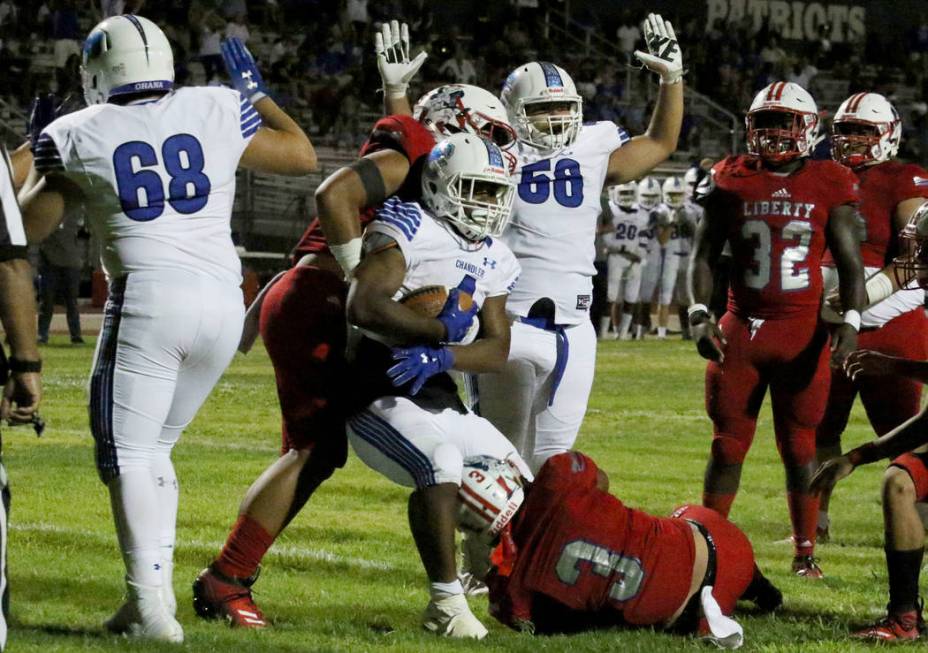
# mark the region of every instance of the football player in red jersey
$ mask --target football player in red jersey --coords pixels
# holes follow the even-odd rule
[[[928,197],[928,172],[919,166],[894,160],[901,138],[901,119],[893,106],[884,96],[874,93],[856,93],[843,102],[833,119],[833,159],[855,170],[860,184],[860,212],[865,222],[866,236],[861,248],[866,275],[867,309],[862,316],[858,347],[893,356],[917,360],[928,359],[928,322],[923,309],[924,295],[919,288],[899,289],[893,272],[892,255],[897,251],[896,234],[905,227],[914,212]],[[875,433],[882,436],[920,411],[921,382],[904,376],[877,379],[863,377],[852,383],[845,374],[835,373],[832,378],[827,409],[816,433],[817,457],[820,463],[841,454],[840,437],[846,426],[855,396],[859,394]],[[825,492],[820,497],[818,541],[828,536],[828,506],[831,493]],[[834,278],[834,262],[826,252],[823,272],[826,276],[826,297],[829,293],[829,277]],[[837,303],[836,294],[830,301]]]
[[[549,457],[532,483],[521,483],[508,464],[482,457],[466,458],[464,478],[459,495],[461,502],[459,527],[500,541],[491,557],[493,565],[487,577],[491,615],[513,629],[537,633],[574,632],[598,627],[625,626],[657,626],[681,633],[701,632],[725,647],[737,647],[743,640],[743,629],[730,618],[738,599],[754,600],[764,611],[779,607],[783,597],[756,568],[751,543],[737,527],[710,509],[693,505],[678,508],[670,518],[659,518],[626,506],[609,492],[608,478],[589,457],[575,451]]]
[[[863,269],[859,252],[856,179],[851,171],[835,162],[810,160],[818,114],[813,98],[795,83],[775,82],[757,94],[746,116],[748,155],[730,157],[714,166],[705,203],[705,217],[698,229],[690,270],[690,321],[699,354],[710,361],[706,370],[705,403],[715,431],[704,483],[703,504],[727,517],[739,487],[742,464],[752,441],[763,397],[770,388],[776,441],[786,472],[787,495],[795,549],[793,569],[799,576],[821,578],[822,572],[813,558],[818,501],[807,486],[815,465],[815,429],[824,414],[829,382],[829,334],[819,315],[823,285],[820,263],[827,244],[840,274],[840,300],[846,309],[843,322],[831,335],[832,364],[840,364],[855,347],[861,309],[865,302]],[[732,256],[728,311],[716,326],[706,307],[712,294],[712,270],[727,240],[731,244]]]
[[[857,466],[888,458],[893,460],[884,475],[882,493],[885,536],[884,544],[889,584],[889,600],[886,616],[866,628],[854,633],[854,637],[888,642],[918,639],[924,630],[918,586],[924,552],[925,529],[915,504],[928,502],[928,414],[923,410],[878,440],[863,445],[824,463],[813,478],[813,490],[829,493],[837,481],[849,475]],[[919,384],[928,382],[928,365],[923,358],[913,359],[862,349],[849,356],[844,368],[853,383],[868,381],[895,385],[900,377]],[[922,204],[898,238],[906,246],[894,261],[896,275],[902,287],[909,287],[913,281],[922,288],[928,289],[928,204]]]
[[[483,89],[465,85],[444,85],[423,97],[411,113],[406,96],[407,83],[424,60],[423,54],[409,61],[408,32],[394,21],[377,36],[378,65],[384,82],[385,108],[394,113],[376,122],[356,162],[335,172],[320,185],[315,196],[319,216],[309,226],[292,254],[294,266],[273,279],[248,311],[241,349],[247,351],[259,330],[274,367],[282,416],[282,455],[251,485],[242,502],[238,517],[219,555],[194,582],[194,607],[201,618],[224,618],[234,626],[257,628],[268,626],[250,591],[264,554],[321,483],[346,462],[347,450],[344,408],[338,401],[348,394],[344,389],[346,333],[345,302],[347,287],[345,282],[361,259],[361,230],[373,217],[375,207],[394,194],[407,201],[420,196],[420,170],[438,135],[462,131],[485,135],[506,146],[516,138],[499,100]]]

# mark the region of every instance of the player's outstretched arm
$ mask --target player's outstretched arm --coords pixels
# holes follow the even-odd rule
[[[292,176],[306,175],[317,168],[317,158],[312,144],[303,129],[270,98],[254,58],[239,38],[233,37],[222,42],[222,56],[232,84],[255,108],[263,123],[251,139],[240,160],[240,166],[262,172]]]
[[[856,209],[850,205],[841,205],[831,210],[826,233],[828,245],[834,257],[839,276],[839,294],[841,305],[845,308],[843,324],[837,327],[832,336],[832,366],[837,367],[843,365],[847,357],[857,347],[857,336],[860,326],[860,314],[866,303],[867,298],[864,281],[865,275],[861,257],[857,227],[859,223]]]
[[[401,286],[405,275],[406,265],[402,252],[390,239],[380,234],[373,234],[367,238],[368,253],[356,270],[349,289],[347,301],[347,316],[350,323],[367,330],[412,343],[436,344],[445,339],[445,327],[438,319],[426,317],[391,298]]]
[[[315,193],[318,217],[330,249],[348,278],[361,259],[361,229],[359,216],[365,209],[377,206],[400,188],[409,171],[409,162],[404,155],[394,150],[382,150],[365,156],[348,166],[341,168],[324,180]]]
[[[727,343],[721,331],[713,321],[708,309],[713,289],[713,269],[717,264],[726,240],[724,207],[717,197],[710,196],[707,200],[705,217],[697,226],[694,241],[694,247],[687,272],[687,287],[690,303],[688,310],[688,317],[697,349],[700,355],[709,360],[720,362],[724,361],[724,347]]]
[[[501,371],[508,359],[510,344],[510,325],[505,309],[507,295],[486,298],[480,311],[481,329],[479,339],[470,344],[452,347],[455,357],[454,369],[461,371],[475,373],[493,373]]]
[[[375,51],[378,69],[381,77],[384,96],[384,107],[385,115],[412,115],[412,111],[407,95],[408,85],[427,58],[427,54],[423,51],[410,61],[409,31],[407,24],[392,20],[383,24],[380,32],[375,33]]]
[[[636,51],[635,56],[650,70],[661,76],[661,82],[657,100],[647,132],[614,151],[610,157],[607,170],[606,185],[613,185],[639,179],[672,154],[676,149],[682,123],[684,104],[682,54],[670,21],[664,21],[660,15],[650,14],[645,22],[645,38],[649,53]]]

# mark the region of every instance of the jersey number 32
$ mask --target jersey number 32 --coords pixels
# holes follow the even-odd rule
[[[210,179],[203,172],[205,163],[202,146],[196,138],[189,134],[177,134],[165,140],[162,146],[160,161],[154,148],[148,143],[140,141],[131,141],[118,146],[112,156],[118,193],[123,212],[132,220],[142,222],[157,219],[165,211],[165,201],[178,213],[191,214],[201,210],[207,203],[211,187]]]

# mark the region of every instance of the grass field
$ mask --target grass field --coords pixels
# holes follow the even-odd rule
[[[181,439],[174,456],[181,484],[175,587],[179,603],[178,618],[186,630],[186,651],[426,651],[463,650],[518,651],[656,651],[704,647],[700,642],[647,631],[531,639],[510,632],[486,617],[486,598],[472,599],[474,611],[490,627],[491,636],[483,643],[443,641],[419,630],[419,615],[427,601],[426,585],[405,520],[405,489],[394,486],[353,459],[324,486],[268,555],[255,594],[274,627],[262,632],[233,631],[220,623],[197,620],[190,604],[192,579],[220,548],[246,487],[275,458],[279,440],[279,418],[271,368],[261,347],[246,357],[238,356],[199,415]],[[104,633],[99,625],[121,602],[123,572],[105,490],[96,477],[85,405],[85,388],[92,348],[72,348],[59,336],[44,350],[46,435],[39,440],[23,429],[4,431],[4,454],[13,492],[9,562],[12,593],[11,651],[174,650],[178,647],[133,643]],[[819,556],[827,579],[818,583],[790,577],[791,546],[779,542],[789,534],[782,470],[774,447],[769,407],[765,407],[732,517],[752,538],[761,566],[785,594],[785,608],[775,616],[744,616],[748,651],[849,651],[848,628],[876,616],[887,602],[879,500],[880,464],[861,469],[839,488],[832,509],[833,543],[820,547]],[[680,503],[699,501],[711,426],[703,411],[703,365],[688,342],[607,343],[600,347],[596,384],[578,447],[592,456],[611,476],[612,491],[629,504],[663,515]],[[862,411],[856,409],[845,442],[854,445],[871,436]]]

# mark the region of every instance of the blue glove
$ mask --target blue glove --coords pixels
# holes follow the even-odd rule
[[[257,102],[268,95],[267,89],[257,67],[254,57],[238,37],[231,37],[223,41],[221,45],[222,56],[229,76],[234,87],[253,104]]]
[[[52,92],[45,95],[36,96],[32,103],[27,131],[30,140],[31,146],[34,149],[41,133],[59,114],[58,98]]]
[[[388,369],[387,373],[395,387],[400,387],[411,381],[410,395],[416,395],[430,377],[446,371],[453,367],[455,359],[453,351],[449,347],[437,348],[422,346],[393,349],[393,359],[399,361]]]
[[[446,332],[445,342],[457,342],[463,339],[467,333],[479,308],[473,301],[469,309],[461,310],[459,303],[459,299],[462,292],[473,296],[476,286],[475,278],[466,274],[460,284],[450,291],[445,303],[437,318],[445,326]]]

